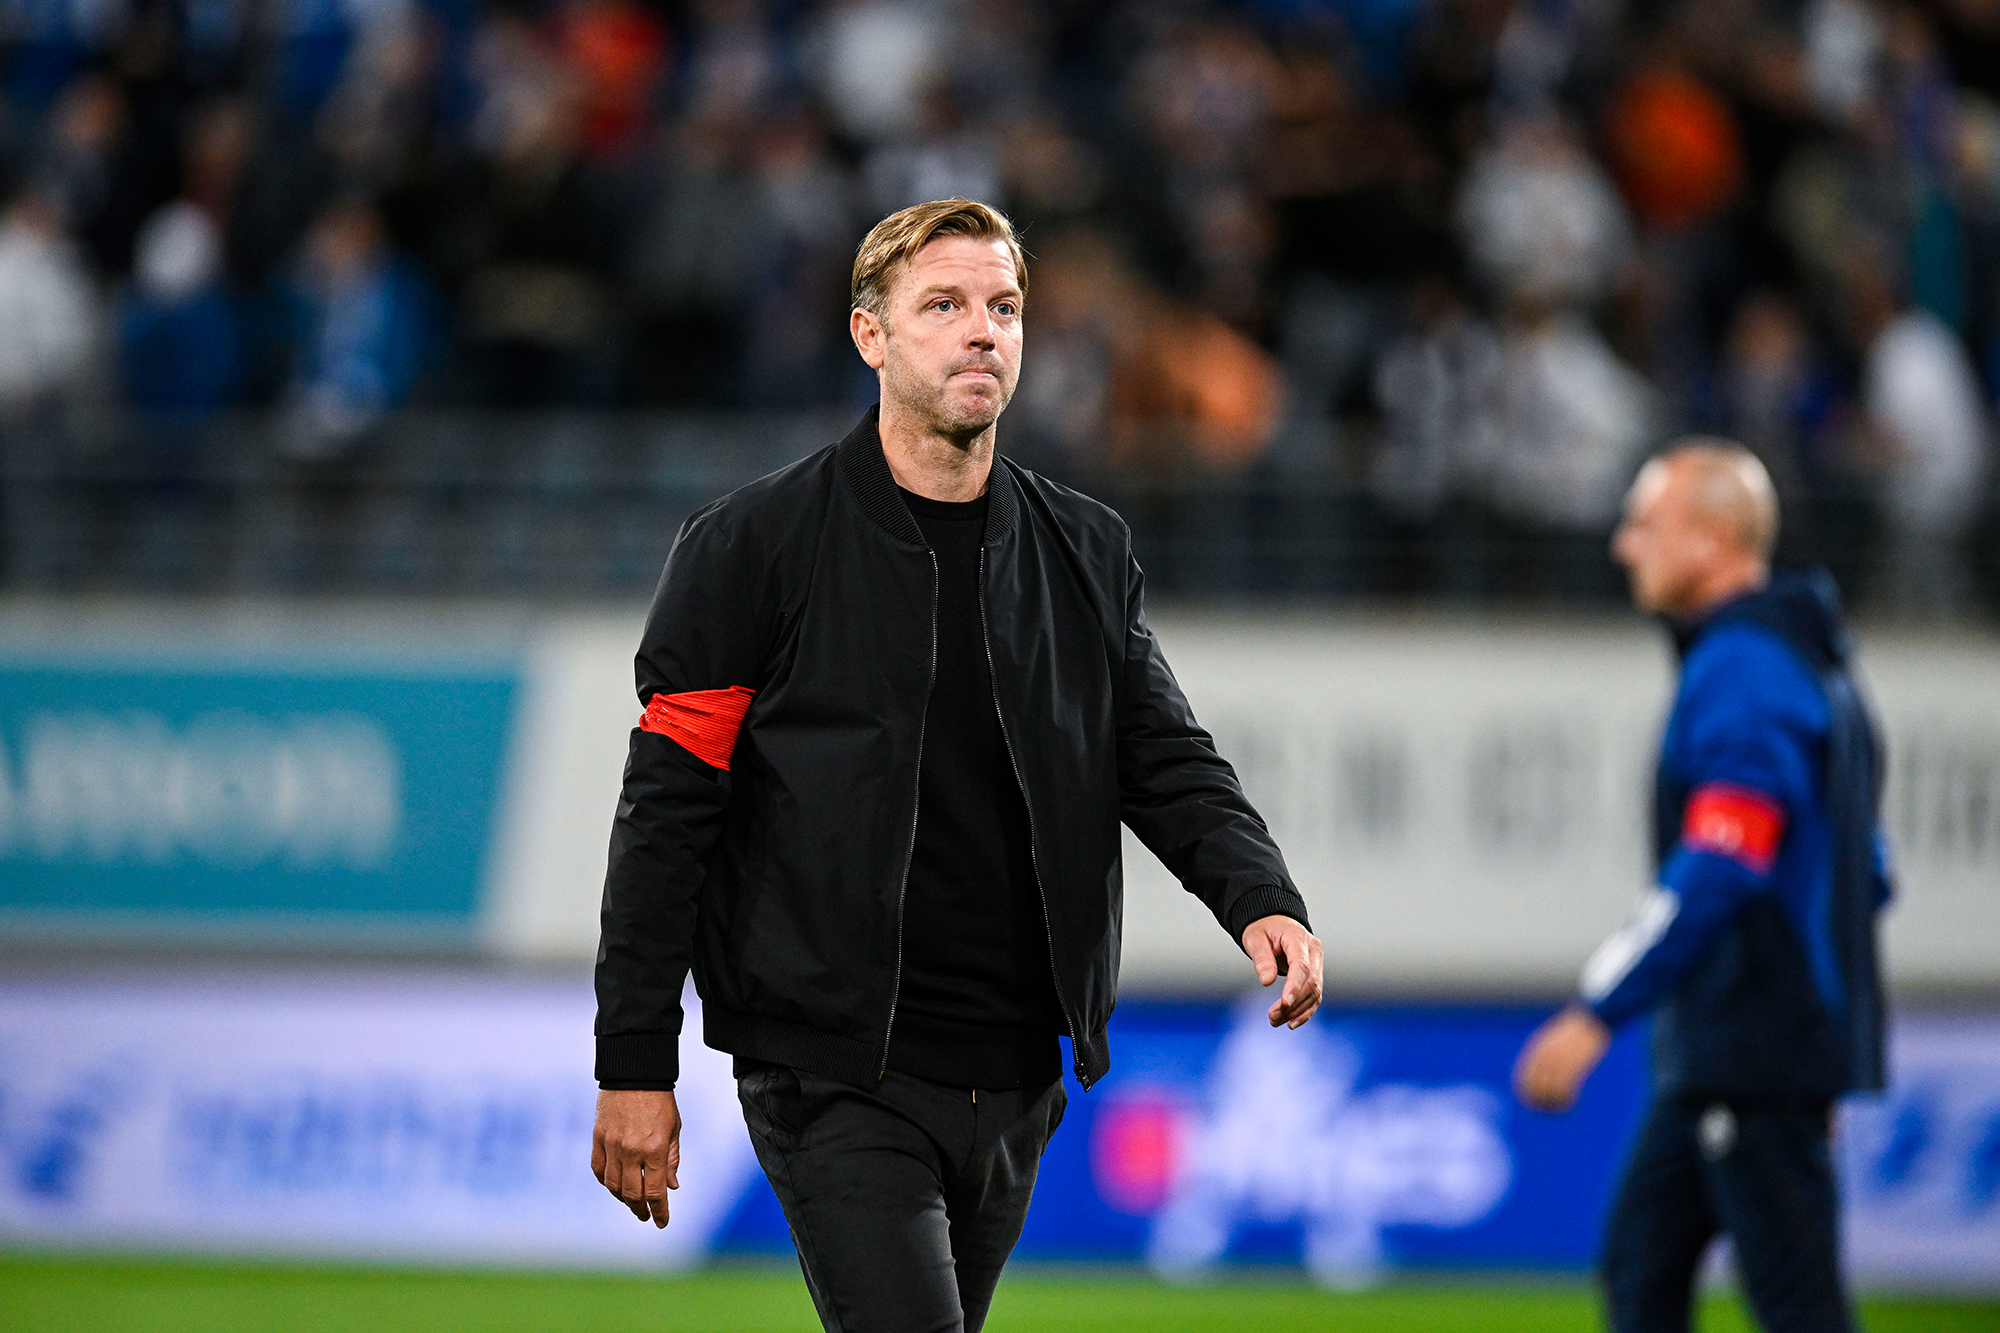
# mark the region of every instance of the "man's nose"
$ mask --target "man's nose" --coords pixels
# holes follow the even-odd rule
[[[994,318],[990,312],[976,312],[967,333],[967,345],[982,350],[990,349],[997,343],[997,331]]]

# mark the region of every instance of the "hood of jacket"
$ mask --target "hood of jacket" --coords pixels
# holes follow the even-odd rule
[[[1699,616],[1685,621],[1668,621],[1678,653],[1682,659],[1709,633],[1724,625],[1749,624],[1769,630],[1791,646],[1816,671],[1847,667],[1851,657],[1851,644],[1843,623],[1837,586],[1829,572],[1822,568],[1775,573],[1763,587],[1735,596]]]

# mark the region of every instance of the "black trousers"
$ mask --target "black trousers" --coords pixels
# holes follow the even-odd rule
[[[1694,1282],[1708,1244],[1720,1232],[1732,1238],[1743,1292],[1766,1333],[1851,1333],[1855,1326],[1840,1271],[1837,1194],[1829,1147],[1829,1104],[1810,1100],[1778,1103],[1695,1096],[1655,1098],[1626,1168],[1609,1221],[1603,1269],[1610,1326],[1617,1333],[1688,1333]]]
[[[1041,1155],[1067,1108],[1064,1084],[996,1092],[947,1087],[891,1071],[873,1091],[784,1066],[761,1066],[739,1074],[739,1095],[756,1154],[783,1208],[814,1303],[827,1333],[968,1333],[981,1329],[1002,1269],[1022,1231]]]

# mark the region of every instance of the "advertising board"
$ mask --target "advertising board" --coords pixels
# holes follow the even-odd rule
[[[591,995],[583,979],[300,974],[0,982],[0,1243],[342,1255],[390,1260],[670,1266],[721,1253],[787,1253],[787,1230],[745,1137],[727,1056],[683,1041],[683,1179],[665,1232],[638,1223],[589,1176]],[[1047,1154],[1019,1255],[1030,1259],[1141,1262],[1183,1280],[1237,1265],[1297,1265],[1329,1285],[1363,1285],[1399,1271],[1445,1268],[1579,1270],[1591,1262],[1619,1161],[1645,1097],[1644,1031],[1624,1032],[1573,1112],[1556,1118],[1522,1110],[1507,1082],[1519,1045],[1544,1012],[1525,1008],[1344,1006],[1293,1033],[1269,1029],[1255,995],[1235,1003],[1126,1002],[1113,1019],[1113,1072],[1088,1094],[1072,1087],[1069,1114]],[[1902,1016],[1892,1034],[1893,1091],[1845,1106],[1838,1136],[1850,1261],[1864,1283],[2000,1289],[2000,1013]]]
[[[442,943],[471,943],[491,858],[492,823],[512,726],[513,675],[494,667],[414,671],[406,664],[330,670],[301,660],[238,660],[168,667],[129,661],[0,663],[0,926],[13,935]]]

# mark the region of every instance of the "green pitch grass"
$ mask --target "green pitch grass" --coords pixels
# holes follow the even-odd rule
[[[814,1333],[818,1328],[796,1271],[780,1267],[715,1269],[680,1277],[420,1270],[323,1265],[0,1254],[0,1328],[9,1333],[470,1333],[683,1333]],[[1582,1285],[1454,1281],[1401,1285],[1361,1294],[1336,1294],[1289,1282],[1242,1279],[1196,1288],[1176,1288],[1127,1273],[1098,1275],[1024,1267],[1004,1280],[986,1328],[998,1333],[1323,1329],[1349,1333],[1593,1333],[1601,1327],[1591,1295]],[[1869,1333],[2000,1333],[2000,1305],[1877,1299],[1864,1308]],[[1751,1329],[1733,1299],[1710,1300],[1701,1320],[1702,1333],[1748,1333]]]

